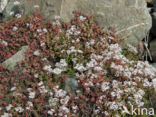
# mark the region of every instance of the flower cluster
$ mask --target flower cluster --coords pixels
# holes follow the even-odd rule
[[[97,116],[102,117],[107,117],[121,115],[123,108],[129,109],[131,104],[136,107],[141,107],[145,105],[144,99],[146,99],[145,95],[153,90],[153,85],[152,81],[156,74],[156,69],[151,66],[146,62],[128,59],[123,53],[124,53],[118,44],[119,40],[113,33],[104,32],[94,21],[92,16],[87,16],[74,10],[75,17],[68,23],[64,23],[60,21],[60,17],[56,16],[56,21],[44,23],[41,13],[36,12],[31,16],[26,17],[24,16],[18,16],[3,24],[0,24],[0,63],[6,60],[19,51],[22,46],[28,46],[29,48],[25,55],[25,60],[21,61],[15,66],[14,71],[8,71],[5,67],[0,65],[0,79],[1,77],[0,86],[0,115],[3,117],[10,116],[38,116],[65,117]],[[76,77],[75,81],[78,85],[77,89],[76,87],[66,86],[66,80],[69,80],[68,76]],[[18,5],[20,3],[16,2],[14,3]],[[66,87],[71,87],[67,89]],[[73,85],[72,83],[68,83]]]

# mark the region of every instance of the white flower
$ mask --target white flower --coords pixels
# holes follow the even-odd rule
[[[58,62],[54,65],[59,68],[63,68],[67,66],[66,60],[65,59],[61,59],[60,62]]]
[[[138,107],[140,107],[144,106],[145,103],[144,102],[140,102],[139,104],[138,102]]]
[[[57,21],[53,22],[53,25],[56,26],[58,25],[59,27],[61,24],[59,20],[55,20]]]
[[[21,14],[16,14],[15,17],[19,19],[20,17],[21,19]]]
[[[58,97],[66,97],[64,96],[68,93],[67,92],[61,89],[57,90],[55,90],[55,96]]]
[[[65,98],[60,100],[60,103],[64,105],[66,105],[68,102],[70,98],[71,97],[67,96]]]
[[[73,47],[72,45],[68,51],[67,49],[67,54],[69,54],[75,52],[76,52],[74,45]]]
[[[57,84],[54,88],[54,89],[58,89],[59,87]]]
[[[76,42],[80,42],[80,39],[76,39]]]
[[[12,117],[12,114],[8,113],[4,113],[4,114],[0,116],[2,117]]]
[[[43,32],[47,33],[49,31],[45,28],[43,28]]]
[[[101,88],[101,89],[103,92],[109,89],[111,87],[109,85],[111,84],[108,82],[103,82]]]
[[[91,87],[94,86],[93,82],[89,81],[90,82],[87,82],[83,85]]]
[[[78,106],[72,106],[72,111],[73,109],[74,113],[76,113],[78,109]]]
[[[47,58],[42,58],[42,61],[47,61]]]
[[[83,53],[83,51],[81,50],[77,50],[78,53]]]
[[[69,113],[69,109],[63,105],[63,107],[62,105],[59,109],[61,113],[62,111],[66,113]]]
[[[108,102],[107,105],[110,106],[111,111],[112,110],[117,110],[119,108],[118,104],[117,104],[114,102]]]
[[[35,92],[29,92],[29,98],[33,99],[34,97],[35,99]]]
[[[87,68],[95,67],[97,65],[97,61],[95,59],[91,59],[91,61],[86,64],[87,66]]]
[[[34,8],[39,8],[39,5],[34,5]]]
[[[94,67],[94,70],[97,71],[101,71],[104,70],[100,67]]]
[[[53,92],[49,92],[50,96],[53,96]]]
[[[57,68],[56,68],[52,70],[53,73],[59,75],[57,74],[61,74],[62,70],[63,69]]]
[[[18,28],[15,26],[13,27],[13,31],[17,31]]]
[[[141,95],[137,93],[135,94],[134,95],[135,100],[136,99],[140,99],[141,100],[142,99],[142,95]]]
[[[38,34],[39,33],[43,31],[41,29],[37,29]]]
[[[145,87],[149,87],[153,84],[147,80],[149,79],[145,79],[143,83],[143,86]]]
[[[98,75],[96,74],[91,74],[91,77],[89,78],[93,79],[98,77]]]
[[[137,93],[143,96],[145,94],[144,90],[140,89],[139,89]]]
[[[61,18],[60,16],[55,16],[55,20],[57,20]]]
[[[10,16],[14,15],[14,11],[11,11],[10,14]]]
[[[76,29],[78,28],[74,25],[72,25],[70,29],[66,31],[66,35],[68,36],[73,35],[79,35],[81,32]]]
[[[3,46],[8,46],[8,43],[5,41],[0,39],[0,44],[5,45]]]
[[[85,71],[87,69],[81,64],[75,64],[77,65],[73,68],[79,71]]]
[[[62,114],[64,113],[60,112],[57,114],[62,117],[64,115]]]
[[[109,113],[106,111],[103,113],[107,116],[109,116]]]
[[[80,16],[80,21],[85,21],[86,19],[86,17],[82,16]]]
[[[43,82],[41,80],[38,84],[40,93],[47,93],[49,91],[44,87],[46,86],[42,86],[43,84]]]
[[[76,58],[72,58],[72,60],[75,64],[78,59]]]
[[[28,105],[32,107],[33,107],[33,103],[29,101],[28,100]]]
[[[38,83],[38,87],[39,86],[43,85],[43,81],[41,81]]]
[[[94,112],[96,114],[97,114],[101,111],[99,109],[95,109]]]
[[[78,35],[82,32],[79,31],[75,31],[74,34],[75,35],[77,36]]]
[[[37,49],[36,52],[35,50],[33,54],[36,56],[39,56],[40,54],[40,53]]]
[[[114,97],[116,96],[116,92],[111,92],[111,96]]]
[[[122,83],[118,81],[114,80],[113,80],[112,84],[113,88],[118,88],[118,85],[119,87]]]
[[[78,106],[72,106],[73,111],[74,110],[77,110],[78,108]]]
[[[94,45],[95,44],[95,40],[92,39],[90,42],[91,45]]]
[[[44,87],[46,86],[43,86],[39,87],[40,94],[41,93],[47,93],[49,91]]]
[[[10,105],[6,106],[6,110],[8,111],[13,107],[12,104],[8,104]]]
[[[56,110],[52,109],[47,112],[49,115],[53,115],[55,111]]]
[[[19,5],[21,3],[19,1],[15,1],[14,4],[15,5]]]
[[[53,72],[52,67],[51,69],[51,65],[47,65],[43,67],[43,70],[50,72],[50,73]]]
[[[37,78],[40,76],[36,73],[35,75],[34,73],[34,77]]]
[[[81,91],[80,90],[76,90],[76,93],[80,93]]]
[[[113,68],[120,72],[123,71],[124,71],[124,70],[123,66],[119,65],[117,65],[113,62],[112,61],[111,68]]]
[[[58,101],[58,98],[51,98],[47,101],[49,102],[49,106],[54,107],[55,107]]]
[[[13,87],[9,90],[13,91],[16,90],[16,87]]]
[[[136,54],[138,53],[137,49],[135,49],[137,48],[131,45],[132,44],[127,44],[128,50]]]
[[[45,46],[45,42],[41,42],[40,46],[43,47],[41,46]]]
[[[27,88],[27,91],[31,92],[32,90],[32,88]]]
[[[30,110],[31,107],[33,107],[33,103],[29,101],[27,103],[28,107],[25,108],[28,110]]]
[[[103,103],[103,101],[102,100],[107,97],[105,95],[101,95],[103,96],[100,96],[99,101],[102,105]]]
[[[16,107],[15,110],[16,111],[20,113],[21,113],[25,110],[21,107]]]

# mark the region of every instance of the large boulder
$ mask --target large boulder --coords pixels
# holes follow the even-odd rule
[[[6,6],[5,10],[3,12],[4,16],[7,17],[14,12],[15,14],[18,13],[18,9],[20,8],[23,13],[26,14],[32,13],[37,6],[38,4],[38,8],[40,12],[44,15],[46,20],[48,20],[52,21],[56,15],[60,15],[64,21],[69,22],[70,20],[73,16],[72,12],[75,10],[82,12],[88,15],[93,15],[95,19],[99,24],[102,27],[107,30],[110,29],[114,29],[116,30],[116,34],[121,40],[121,45],[123,46],[129,43],[135,46],[143,39],[151,27],[152,22],[151,17],[149,13],[147,8],[147,4],[145,0],[19,0],[21,4],[18,4],[17,0],[10,0]],[[0,1],[4,1],[6,0],[2,0]]]
[[[152,22],[151,17],[149,13],[147,7],[147,3],[144,1],[146,0],[63,0],[62,3],[63,1],[61,8],[61,17],[66,21],[70,21],[70,20],[72,17],[72,12],[73,10],[77,10],[81,12],[88,14],[86,15],[91,15],[95,16],[95,19],[100,25],[101,26],[107,29],[114,28],[116,29],[116,35],[122,40],[121,44],[124,46],[127,43],[129,43],[135,46],[139,43],[138,42],[142,40],[145,36],[147,32],[151,27]]]
[[[3,12],[5,18],[4,21],[6,18],[7,20],[10,15],[16,15],[18,13],[28,14],[32,14],[36,8],[37,9],[38,9],[44,16],[46,20],[53,20],[55,15],[60,15],[61,6],[62,0],[18,0],[20,1],[14,0],[10,0],[6,6],[4,11]],[[1,0],[3,1],[5,0]],[[20,12],[19,10],[20,8]]]

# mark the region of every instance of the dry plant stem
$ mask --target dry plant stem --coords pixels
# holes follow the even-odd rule
[[[147,58],[149,54],[149,56],[151,61],[152,61],[152,57],[150,52],[148,48],[149,35],[149,32],[147,32],[147,33],[144,44],[146,50],[145,54],[146,60],[147,62]]]

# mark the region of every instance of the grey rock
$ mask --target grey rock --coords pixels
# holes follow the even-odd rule
[[[81,12],[85,13],[88,15],[92,15],[94,16],[96,21],[105,29],[114,28],[116,29],[116,34],[122,41],[121,40],[121,45],[123,46],[127,43],[131,44],[134,46],[136,46],[145,36],[147,32],[151,27],[152,22],[151,17],[146,6],[147,5],[145,1],[143,0],[95,0],[64,0],[62,1],[61,12],[61,16],[64,20],[69,22],[72,17],[73,17],[72,12],[73,10],[77,10]]]
[[[0,0],[0,13],[2,13],[6,6],[8,2],[8,0]]]
[[[145,36],[151,27],[152,23],[152,20],[147,7],[146,8],[147,3],[143,0],[19,0],[21,5],[17,5],[19,6],[13,4],[15,0],[10,0],[6,7],[4,14],[5,17],[9,17],[9,13],[13,11],[18,13],[17,9],[20,8],[24,14],[30,14],[34,12],[34,5],[38,5],[39,6],[38,10],[43,14],[46,20],[48,20],[52,21],[56,15],[60,15],[61,17],[65,22],[69,22],[70,20],[73,16],[72,12],[75,10],[82,12],[88,15],[93,15],[96,22],[97,21],[98,22],[100,26],[107,30],[110,29],[115,29],[116,31],[116,35],[120,38],[121,42],[121,45],[124,46],[128,43],[134,46],[136,46]]]
[[[2,63],[3,66],[7,67],[8,70],[14,70],[14,67],[18,64],[16,63],[20,62],[25,59],[25,53],[27,52],[28,48],[28,46],[23,46],[20,51],[19,51],[14,55],[13,56]]]
[[[24,14],[30,14],[34,13],[34,12],[36,8],[34,6],[38,5],[40,7],[38,8],[37,8],[44,16],[46,20],[53,20],[55,15],[60,15],[61,6],[62,0],[19,0],[20,4],[19,5],[15,5],[14,2],[18,0],[10,0],[7,5],[5,11],[3,13],[5,17],[4,22],[6,18],[7,20],[10,15],[10,12],[14,12],[14,14],[17,14],[19,11],[18,12],[19,8],[21,13],[22,12]]]
[[[153,62],[156,62],[156,39],[154,39],[154,40],[150,42],[150,50]]]
[[[74,96],[77,89],[78,91],[78,83],[75,76],[67,76],[66,81],[65,79],[65,84],[64,89],[67,91],[72,91],[72,92]]]

